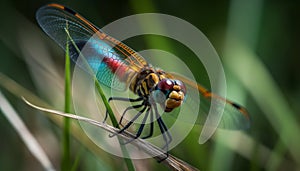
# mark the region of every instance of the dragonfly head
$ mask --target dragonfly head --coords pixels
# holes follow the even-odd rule
[[[160,102],[160,104],[164,107],[164,111],[167,112],[171,112],[174,108],[179,107],[182,103],[185,97],[186,92],[186,88],[183,82],[179,80],[175,80],[167,78],[165,78],[158,82],[158,83],[156,86],[156,90],[159,90],[164,96],[165,97],[163,102]]]

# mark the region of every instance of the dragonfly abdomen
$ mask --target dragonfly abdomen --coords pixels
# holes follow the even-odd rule
[[[116,75],[120,81],[124,82],[128,85],[135,73],[134,71],[129,68],[129,67],[118,60],[113,58],[105,57],[103,59],[104,64],[105,62],[106,64],[111,71],[112,73],[116,74]]]

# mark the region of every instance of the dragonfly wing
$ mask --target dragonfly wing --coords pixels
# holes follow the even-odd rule
[[[132,70],[137,71],[148,64],[139,54],[121,42],[108,35],[77,13],[66,7],[56,4],[50,4],[40,8],[37,12],[36,17],[39,24],[45,32],[61,46],[65,51],[68,44],[69,48],[69,53],[72,60],[83,69],[89,71],[89,70],[82,62],[78,62],[78,58],[81,54],[90,66],[89,66],[97,76],[98,80],[105,85],[109,86],[116,89],[124,89],[124,83],[116,78],[111,70],[106,64],[102,62],[104,58],[111,58],[123,64]],[[115,78],[113,81],[112,78]]]
[[[249,115],[245,108],[233,102],[212,93],[206,89],[201,85],[187,78],[176,73],[170,73],[173,77],[180,80],[186,84],[187,90],[186,105],[193,106],[195,105],[195,102],[199,101],[199,100],[195,100],[196,96],[192,94],[192,95],[189,94],[189,90],[193,92],[196,90],[200,92],[198,98],[200,98],[200,106],[199,113],[193,113],[198,114],[197,121],[198,124],[204,125],[208,117],[209,110],[222,111],[221,107],[224,106],[224,110],[223,113],[215,114],[217,113],[211,113],[216,116],[209,116],[214,119],[212,119],[211,125],[205,125],[211,127],[216,127],[223,129],[237,130],[249,128],[250,122]]]
[[[76,46],[74,46],[70,45],[69,47],[71,52],[77,52],[73,58],[77,65],[79,66],[88,72],[96,76],[97,80],[101,82],[103,84],[116,90],[123,91],[127,89],[128,85],[123,81],[121,81],[107,64],[107,63],[102,60],[105,58],[109,58],[117,61],[120,63],[124,63],[120,60],[120,56],[109,46],[103,42],[98,39],[92,38],[91,38],[86,42],[76,42]],[[79,47],[80,51],[77,51]]]
[[[36,18],[39,24],[43,30],[45,32],[57,43],[66,51],[66,47],[67,43],[71,44],[65,29],[67,29],[70,35],[74,42],[79,43],[81,43],[79,46],[85,45],[82,43],[86,42],[93,36],[95,32],[84,24],[78,23],[78,19],[73,15],[71,15],[68,11],[57,8],[50,6],[43,6],[38,10],[36,14]],[[73,59],[77,59],[78,55],[78,52],[74,51],[70,51],[70,55]]]

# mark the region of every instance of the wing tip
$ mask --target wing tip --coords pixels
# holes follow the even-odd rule
[[[49,4],[48,4],[45,6],[58,8],[60,9],[64,9],[65,7],[65,6],[55,3],[51,3]]]

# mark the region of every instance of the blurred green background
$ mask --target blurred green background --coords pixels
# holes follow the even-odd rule
[[[205,34],[217,51],[224,65],[227,81],[227,97],[241,104],[247,108],[251,116],[251,128],[242,133],[217,133],[213,139],[203,145],[198,144],[199,128],[197,125],[184,142],[169,153],[202,170],[218,171],[233,170],[300,170],[300,108],[298,104],[300,100],[300,81],[299,77],[300,55],[299,45],[300,31],[299,14],[300,3],[292,0],[286,1],[239,0],[223,1],[182,1],[178,0],[154,1],[120,1],[112,0],[82,1],[55,1],[73,9],[100,27],[123,17],[139,13],[152,12],[162,13],[176,16],[190,22]],[[30,108],[22,101],[8,90],[12,91],[21,96],[12,86],[5,87],[5,75],[58,109],[63,109],[63,82],[64,52],[42,32],[35,19],[35,13],[38,8],[53,1],[31,0],[25,1],[1,0],[0,5],[1,20],[0,33],[0,66],[1,78],[0,90],[16,110],[23,121],[41,145],[55,167],[58,171],[60,167],[62,129],[44,115]],[[28,150],[8,120],[1,112],[0,117],[0,170],[42,170],[43,168]],[[93,153],[80,145],[77,140],[71,137],[72,153],[73,160],[79,156],[78,170],[122,170],[126,168],[123,160],[98,149]],[[138,50],[152,48],[167,50],[183,58],[188,55],[177,46],[178,43],[155,36],[148,39],[141,37],[126,41],[131,48]],[[133,161],[138,170],[168,170],[168,168],[152,159]],[[196,79],[203,84],[208,86],[206,76],[199,74]],[[197,69],[195,64],[193,71],[203,73]],[[50,60],[46,60],[43,56],[47,56]]]

